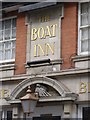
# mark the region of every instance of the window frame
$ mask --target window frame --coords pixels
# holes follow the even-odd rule
[[[79,1],[78,8],[78,52],[77,50],[78,55],[90,55],[90,52],[89,51],[83,52],[81,52],[81,30],[85,28],[90,28],[90,27],[89,23],[88,25],[81,26],[80,23],[81,25],[81,4],[84,3],[89,3],[89,1],[87,0],[86,1],[80,2]]]
[[[78,105],[78,118],[83,118],[83,108],[85,107],[89,107],[90,105],[90,104],[80,104],[82,105]]]
[[[1,63],[15,62],[15,58],[14,59],[12,58],[12,59],[11,58],[10,59],[7,59],[5,60],[4,58],[3,60],[0,60],[0,65]],[[10,16],[11,17],[3,18],[3,19],[0,19],[0,22],[6,21],[5,20],[10,20],[11,19],[11,20],[16,18],[17,19],[17,16]],[[0,41],[0,43],[9,42],[9,41],[12,42],[12,41],[16,41],[16,38],[11,38],[11,36],[10,36],[10,39],[4,40],[4,39]],[[13,43],[11,43],[11,48],[10,48],[10,51],[13,51],[11,49],[13,49],[12,45]],[[4,51],[5,51],[5,44],[4,44]],[[17,26],[16,26],[16,29],[17,29]],[[15,48],[16,49],[16,47]],[[12,25],[11,25],[12,26]],[[12,28],[12,27],[11,27]],[[4,53],[5,54],[5,53]],[[12,55],[11,55],[12,56]]]

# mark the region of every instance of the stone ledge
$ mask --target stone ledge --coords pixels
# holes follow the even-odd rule
[[[15,60],[13,58],[12,60],[8,60],[0,61],[0,65],[10,64],[14,64],[15,62]]]
[[[78,56],[72,57],[72,60],[75,62],[86,61],[90,60],[90,56],[87,55],[83,56],[82,55]]]
[[[13,70],[17,67],[16,66],[15,64],[11,64],[9,65],[1,65],[0,67],[0,71],[2,71]]]
[[[39,102],[50,102],[53,101],[51,102],[60,101],[76,101],[76,98],[74,97],[63,97],[57,96],[55,97],[49,97],[45,98],[47,97],[43,98],[39,98]],[[8,103],[13,104],[17,103],[15,104],[20,103],[22,102],[18,99],[12,100],[7,100],[7,98],[5,99],[9,102]]]
[[[1,71],[14,70],[16,67],[16,65],[14,64],[10,65],[6,65],[2,66],[4,65],[0,66],[0,71]]]
[[[44,76],[48,77],[57,76],[62,76],[69,75],[82,74],[89,73],[90,71],[89,67],[87,70],[87,68],[83,69],[76,68],[78,69],[71,69],[58,71],[54,72],[50,72],[46,74],[44,72],[42,75],[38,75],[32,74],[33,75],[28,74],[16,75],[15,75],[8,77],[2,77],[4,78],[1,77],[0,81],[8,81],[13,80],[11,81],[16,80],[24,80],[30,78],[32,78],[36,76],[39,77]]]
[[[54,59],[56,60],[51,60],[50,63],[37,64],[29,66],[28,66],[26,62],[25,64],[24,62],[25,68],[34,67],[49,66],[51,65],[62,64],[64,60],[65,59]]]
[[[64,70],[57,72],[52,72],[54,73],[50,72],[52,73],[49,72],[46,76],[46,77],[57,76],[71,75],[80,74],[81,74],[85,73],[83,74],[88,73],[90,72],[90,69],[89,68],[79,69],[81,68],[76,68],[74,69],[70,69]]]
[[[80,56],[82,55],[78,56],[72,57],[72,61],[76,62],[75,63],[75,68],[84,68],[82,69],[86,68],[90,68],[89,64],[90,60],[90,56],[89,55],[85,56]]]
[[[0,63],[0,71],[1,71],[14,70],[16,68],[15,61],[8,61]]]

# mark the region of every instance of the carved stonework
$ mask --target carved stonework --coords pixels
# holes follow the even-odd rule
[[[39,95],[39,97],[48,97],[55,96],[59,96],[58,92],[54,89],[51,87],[47,85],[41,84],[36,84],[35,93],[36,91]]]

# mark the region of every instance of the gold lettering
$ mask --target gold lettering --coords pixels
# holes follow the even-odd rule
[[[49,26],[46,26],[46,30],[45,33],[46,31],[44,39],[45,38],[47,37],[45,36],[53,37],[51,35]]]
[[[88,84],[88,93],[90,93],[90,81]]]
[[[0,99],[1,97],[1,89],[0,91]]]
[[[44,16],[44,21],[47,22],[47,16]]]
[[[34,50],[34,57],[38,56],[37,55],[37,45],[35,45]]]
[[[38,44],[38,56],[40,56],[40,49],[45,57],[45,44],[44,47],[44,51],[40,44]]]
[[[50,15],[46,15],[44,16],[40,16],[39,18],[39,22],[45,22],[50,21]]]
[[[42,27],[38,29],[38,36],[40,39],[44,38],[44,28]],[[42,30],[42,37],[40,34]]]
[[[31,34],[31,40],[36,40],[37,38],[37,33],[36,35],[37,29],[35,28],[33,28]]]
[[[80,82],[79,89],[79,93],[85,93],[87,91],[86,87],[86,83],[82,82],[81,84]]]
[[[53,36],[51,37],[55,37],[56,36],[55,32],[57,24],[53,25],[50,26],[53,27]]]
[[[41,17],[39,17],[39,22],[41,22]]]
[[[40,22],[46,22],[47,20],[47,16],[42,16],[41,19],[42,17],[42,21]]]
[[[41,16],[41,22],[44,22],[44,16]]]
[[[3,90],[2,97],[3,98],[5,98],[6,93],[7,95],[8,90]]]
[[[52,49],[49,43],[46,44],[46,54],[48,57],[48,47],[52,53],[53,55],[54,53],[54,45],[55,43],[53,41],[53,45]]]
[[[50,15],[47,15],[47,21],[50,21]]]

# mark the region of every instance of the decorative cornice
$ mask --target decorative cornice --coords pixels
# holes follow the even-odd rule
[[[1,71],[14,70],[16,68],[15,61],[7,61],[0,63],[0,71]]]
[[[51,102],[60,101],[64,102],[67,101],[74,101],[78,99],[75,97],[63,97],[59,96],[55,96],[53,97],[49,97],[45,98],[47,97],[41,98],[39,98],[39,102],[50,102],[53,101]],[[22,102],[18,99],[13,100],[7,101],[11,104],[17,104],[18,102],[18,104]]]
[[[13,70],[17,67],[16,66],[15,64],[10,64],[8,65],[1,65],[0,67],[0,71],[2,71]]]
[[[31,75],[28,74],[16,75],[9,77],[4,77],[0,79],[0,81],[10,81],[13,80],[11,81],[16,80],[23,80],[29,78],[35,77],[35,76],[39,77],[44,76],[48,77],[57,76],[72,75],[82,74],[89,73],[90,71],[90,69],[88,68],[83,69],[79,68],[81,69],[77,68],[75,69],[70,69],[58,71],[54,72],[56,71],[48,72],[47,74],[45,73],[40,74],[42,75],[31,74],[33,75],[29,74]]]
[[[50,65],[62,64],[64,60],[65,59],[56,59],[54,60],[50,60],[50,63],[37,64],[30,66],[29,67],[26,62],[25,64],[24,62],[25,68],[34,67],[38,67]]]
[[[86,55],[88,56],[83,56],[82,55],[78,56],[72,57],[72,60],[75,62],[86,61],[90,60],[90,56]]]

